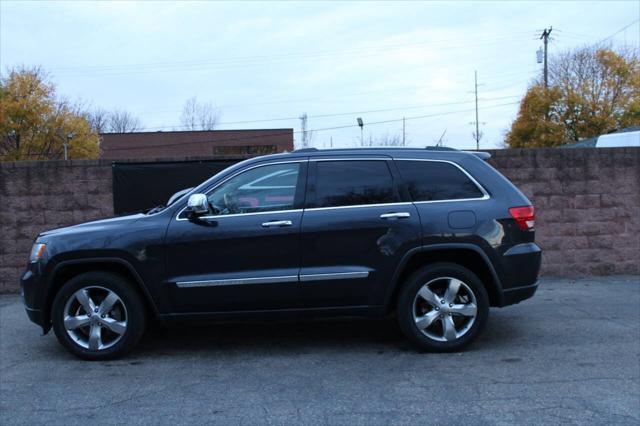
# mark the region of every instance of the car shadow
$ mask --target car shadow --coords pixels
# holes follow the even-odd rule
[[[171,356],[208,353],[215,354],[238,353],[302,354],[321,351],[336,352],[360,351],[365,352],[374,351],[379,353],[392,352],[420,352],[403,335],[395,319],[391,317],[380,319],[332,319],[314,320],[220,323],[184,323],[174,324],[164,327],[153,327],[140,342],[135,353],[141,355]],[[489,320],[486,330],[476,343],[470,346],[466,351],[480,351],[517,345],[517,337],[525,333],[523,324],[510,322],[504,323],[493,315]]]
[[[318,320],[218,323],[186,323],[174,324],[164,327],[156,327],[147,333],[139,345],[139,352],[174,353],[200,351],[214,352],[225,351],[269,351],[300,352],[318,350],[342,350],[347,347],[362,347],[366,346],[403,348],[408,351],[410,346],[404,339],[394,319],[333,319],[331,320]]]

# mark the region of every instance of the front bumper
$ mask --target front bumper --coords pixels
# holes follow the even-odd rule
[[[34,323],[44,328],[43,323],[44,325],[44,315],[42,310],[32,309],[25,306],[25,308],[28,318]]]
[[[36,263],[30,263],[20,279],[20,283],[23,301],[28,318],[37,325],[41,326],[44,330],[48,330],[47,321],[44,314],[43,303],[44,291],[40,276],[40,265]]]

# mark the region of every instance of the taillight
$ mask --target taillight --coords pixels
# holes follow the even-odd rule
[[[515,207],[509,208],[509,213],[517,223],[523,231],[534,230],[535,219],[534,206],[522,206],[520,207]]]

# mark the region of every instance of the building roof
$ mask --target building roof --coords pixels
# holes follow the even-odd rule
[[[197,131],[170,131],[148,132],[118,133],[101,133],[101,157],[107,159],[131,159],[162,158],[209,156],[223,157],[236,156],[234,157],[261,155],[289,151],[293,151],[293,129],[289,128],[274,129],[219,130]]]
[[[598,137],[594,137],[592,138],[584,139],[575,143],[567,144],[560,146],[560,148],[583,148],[596,147],[596,142],[597,144]]]
[[[626,128],[621,129],[602,135],[582,140],[574,143],[562,145],[561,148],[585,148],[606,147],[607,143],[602,143],[609,139],[613,139],[620,140],[616,143],[611,144],[611,146],[628,146],[624,141],[629,140],[631,141],[629,146],[637,146],[633,141],[633,136],[627,137],[626,133],[636,132],[640,132],[640,126],[631,126]],[[619,135],[617,136],[611,136],[613,135]]]

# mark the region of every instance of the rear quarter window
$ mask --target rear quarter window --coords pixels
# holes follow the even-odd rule
[[[482,198],[484,194],[479,188],[464,172],[454,165],[446,162],[429,161],[397,160],[398,167],[404,182],[413,201],[434,201],[468,199]]]

